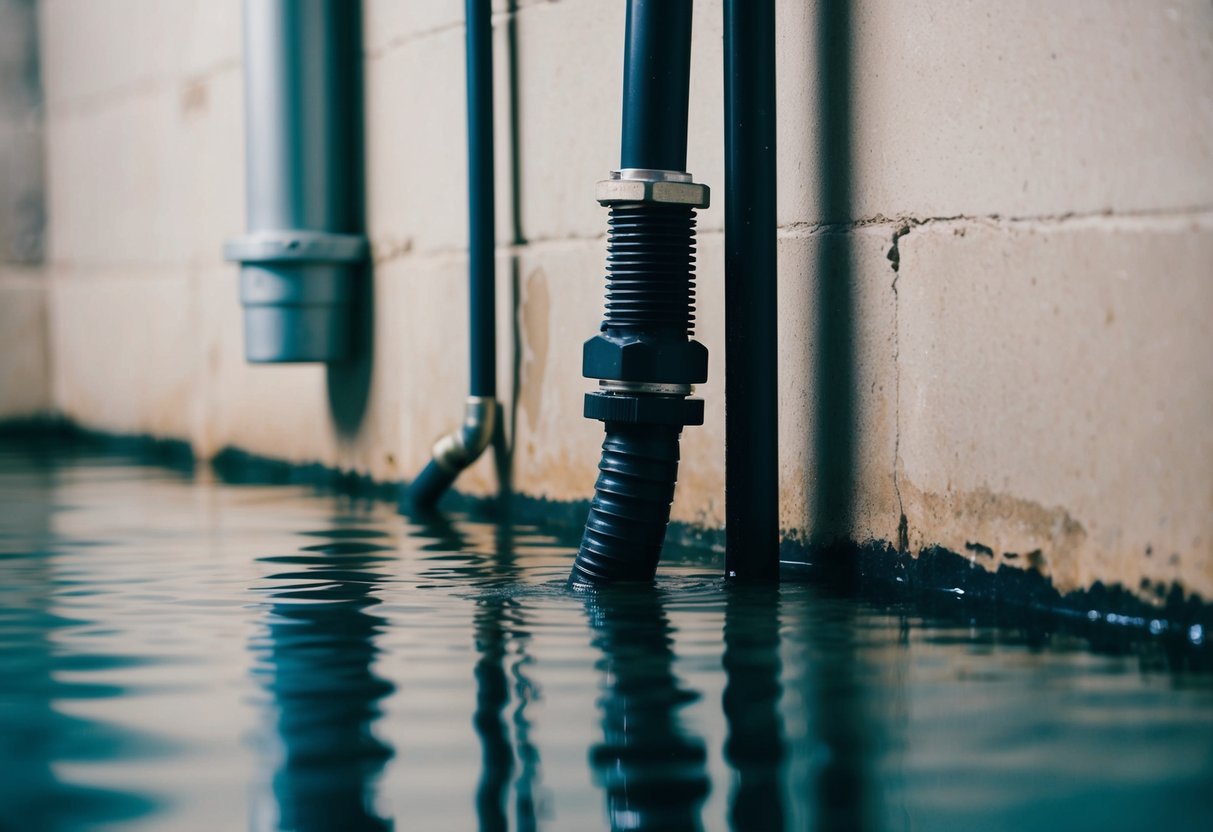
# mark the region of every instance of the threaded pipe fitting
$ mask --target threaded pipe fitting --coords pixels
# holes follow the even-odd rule
[[[694,323],[695,208],[707,201],[707,187],[691,183],[689,174],[671,171],[634,170],[617,172],[601,191],[600,200],[610,208],[606,285],[606,311],[600,334],[587,342],[583,355],[583,374],[609,382],[602,391],[586,397],[586,415],[605,421],[606,434],[595,492],[570,580],[574,584],[651,580],[656,571],[669,520],[679,461],[679,436],[684,425],[702,423],[702,401],[685,399],[694,384],[706,380],[706,349],[690,340]],[[658,190],[659,184],[683,189],[672,194]]]
[[[641,331],[684,338],[692,334],[694,317],[694,234],[695,224],[694,209],[688,206],[651,204],[614,205],[610,209],[607,266],[606,316],[604,327],[621,333]]]

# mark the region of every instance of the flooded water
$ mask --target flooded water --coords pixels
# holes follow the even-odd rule
[[[1000,629],[951,614],[929,618],[906,608],[847,600],[798,583],[768,590],[728,589],[704,563],[666,563],[655,588],[588,594],[565,590],[573,549],[531,527],[501,527],[458,519],[419,525],[400,518],[390,505],[321,494],[304,487],[222,484],[208,471],[182,472],[92,452],[10,441],[0,444],[0,830],[227,830],[834,829],[961,830],[1213,828],[1213,682],[1204,659],[1155,638],[1090,640],[1046,625]]]

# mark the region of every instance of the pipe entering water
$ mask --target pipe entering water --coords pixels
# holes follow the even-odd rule
[[[497,426],[495,288],[495,202],[493,144],[493,98],[491,0],[466,0],[466,32],[469,224],[469,391],[462,425],[438,440],[433,447],[433,458],[412,483],[406,496],[407,507],[416,510],[431,509],[465,469],[474,463],[492,441]]]
[[[694,212],[709,205],[709,190],[685,172],[692,3],[688,0],[628,0],[621,169],[597,185],[597,200],[610,209],[605,320],[598,335],[584,343],[583,376],[600,379],[600,390],[586,395],[584,416],[603,421],[606,433],[596,487],[583,538],[570,578],[572,584],[652,580],[660,557],[676,483],[681,428],[703,423],[703,400],[690,398],[694,385],[707,380],[707,350],[691,338],[694,316]]]

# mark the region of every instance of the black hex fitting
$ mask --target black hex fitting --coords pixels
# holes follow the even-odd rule
[[[693,340],[671,340],[628,333],[624,336],[600,334],[586,341],[583,347],[583,375],[588,378],[611,380],[655,383],[698,384],[707,381],[708,353],[705,345]]]
[[[643,394],[635,395],[597,392],[586,394],[584,405],[584,417],[595,420],[639,424],[657,424],[679,426],[703,424],[704,404],[702,399],[673,396]]]

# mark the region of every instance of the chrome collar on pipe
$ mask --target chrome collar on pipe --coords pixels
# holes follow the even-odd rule
[[[495,397],[470,396],[466,399],[464,420],[459,428],[440,438],[433,447],[433,459],[438,465],[449,473],[455,474],[470,466],[491,443],[495,427],[497,404]]]

